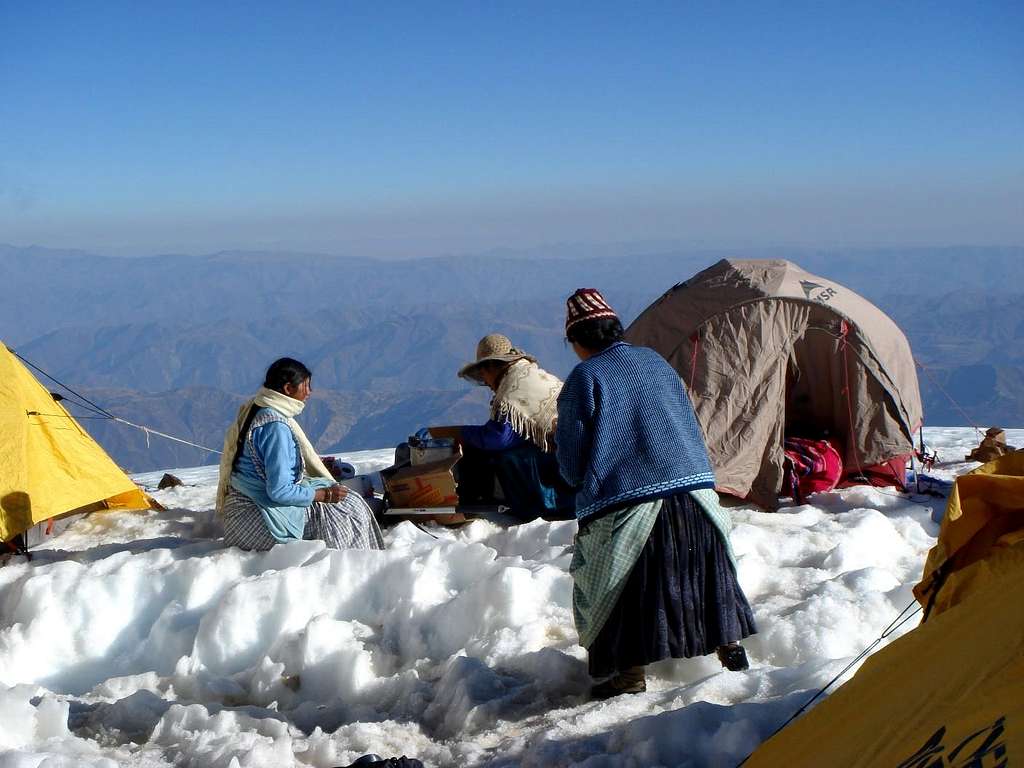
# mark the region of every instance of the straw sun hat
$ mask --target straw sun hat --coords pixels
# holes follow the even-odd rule
[[[533,362],[537,362],[534,357],[515,348],[508,337],[495,333],[483,337],[478,343],[476,351],[476,360],[463,366],[458,372],[459,377],[479,383],[483,383],[480,373],[481,366],[489,362],[502,362],[509,363],[523,359]]]

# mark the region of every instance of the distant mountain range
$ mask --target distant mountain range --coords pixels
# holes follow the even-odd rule
[[[1024,248],[964,248],[837,251],[782,250],[747,252],[694,251],[578,258],[510,253],[395,262],[303,254],[230,252],[197,257],[173,255],[130,259],[0,245],[0,284],[6,288],[0,307],[0,339],[51,374],[123,418],[217,449],[238,404],[258,386],[268,362],[285,354],[300,358],[314,370],[314,397],[302,420],[322,451],[388,447],[424,424],[473,422],[484,418],[488,393],[458,380],[454,371],[472,357],[477,339],[489,331],[505,332],[555,374],[565,375],[575,361],[562,332],[564,298],[578,286],[599,286],[627,322],[668,288],[723,257],[788,258],[809,271],[844,284],[878,304],[906,331],[918,362],[927,422],[935,425],[976,424],[1024,425]],[[146,435],[107,420],[83,422],[121,464],[134,471],[213,462],[209,453]]]

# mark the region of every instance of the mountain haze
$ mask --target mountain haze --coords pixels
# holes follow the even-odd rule
[[[487,332],[505,332],[552,372],[564,376],[576,361],[562,334],[564,298],[578,286],[599,286],[627,322],[667,289],[723,257],[788,258],[809,271],[846,285],[879,305],[906,331],[918,362],[927,424],[1024,425],[1024,248],[963,248],[831,251],[773,249],[742,253],[702,250],[560,259],[560,248],[391,262],[312,254],[225,252],[205,256],[105,257],[86,253],[0,245],[0,283],[7,288],[0,310],[0,338],[25,357],[121,417],[217,449],[238,404],[259,385],[268,362],[285,354],[304,360],[314,372],[314,397],[302,419],[320,450],[350,450],[394,444],[423,424],[481,421],[486,411],[487,393],[455,378],[456,369],[472,358],[477,340]],[[85,424],[118,461],[133,471],[212,462],[207,452],[152,437],[113,422],[89,419]]]

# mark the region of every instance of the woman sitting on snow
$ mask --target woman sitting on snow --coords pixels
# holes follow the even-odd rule
[[[557,411],[557,397],[563,383],[537,365],[535,358],[515,348],[505,335],[489,334],[478,342],[475,361],[462,367],[457,375],[475,383],[488,386],[494,393],[490,406],[490,419],[484,424],[424,428],[419,432],[420,437],[452,438],[463,447],[464,456],[457,465],[459,502],[463,505],[498,502],[507,505],[514,516],[527,520],[541,516],[550,517],[571,516],[572,494],[560,479],[551,443]],[[501,497],[495,498],[495,479],[501,490]]]
[[[557,455],[563,477],[576,488],[576,516],[579,522],[572,565],[574,615],[581,645],[588,649],[590,675],[609,678],[591,691],[596,698],[646,691],[645,665],[664,659],[705,655],[717,649],[720,662],[731,671],[749,666],[739,640],[756,631],[751,610],[737,580],[728,534],[732,521],[720,508],[704,439],[689,399],[676,372],[653,350],[624,343],[621,322],[597,290],[581,288],[567,300],[566,336],[581,361],[569,375],[558,399]]]
[[[235,421],[226,434],[221,462],[216,507],[224,526],[226,544],[249,550],[267,550],[279,543],[303,539],[321,539],[330,548],[383,549],[383,539],[373,513],[361,497],[335,482],[294,418],[302,411],[311,391],[311,372],[300,361],[281,357],[267,371],[264,384],[255,397],[241,407]]]

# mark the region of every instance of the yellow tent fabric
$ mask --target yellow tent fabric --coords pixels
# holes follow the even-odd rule
[[[957,479],[950,496],[937,543],[928,555],[922,580],[915,588],[915,596],[927,608],[931,602],[931,614],[935,615],[955,605],[968,594],[983,587],[1006,569],[1015,567],[1014,546],[1024,541],[1024,450],[1002,456]]]
[[[7,541],[39,522],[88,507],[145,509],[151,506],[148,498],[4,345],[0,342],[0,541]]]
[[[890,766],[894,768],[996,768],[1024,764],[1024,601],[1020,597],[1024,592],[1024,453],[1018,450],[957,479],[937,543],[928,556],[924,578],[914,591],[921,603],[931,609],[924,623],[868,659],[850,681],[817,707],[762,745],[748,760],[746,766]]]

